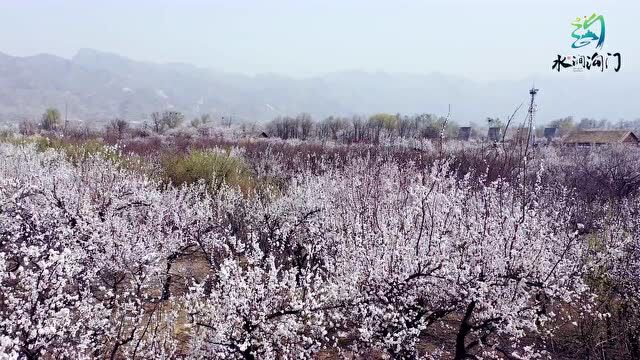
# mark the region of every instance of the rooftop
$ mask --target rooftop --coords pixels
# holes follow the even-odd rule
[[[632,131],[626,130],[578,130],[580,131],[575,131],[567,135],[562,141],[566,143],[600,143],[609,144],[622,143],[628,141],[633,141],[638,142],[638,139]]]

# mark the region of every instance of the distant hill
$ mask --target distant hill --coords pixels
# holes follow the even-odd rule
[[[53,106],[62,110],[67,102],[69,118],[103,122],[117,116],[134,121],[144,121],[151,112],[172,109],[182,111],[189,117],[208,112],[218,117],[232,114],[235,118],[253,121],[265,121],[279,115],[291,115],[301,112],[309,112],[317,118],[332,115],[368,114],[377,112],[424,113],[446,114],[448,104],[452,104],[452,118],[463,125],[472,122],[482,123],[486,117],[505,117],[520,103],[527,100],[527,92],[534,79],[480,83],[459,77],[435,73],[425,75],[377,73],[346,71],[305,79],[298,79],[272,74],[249,76],[214,71],[180,63],[159,64],[135,61],[121,56],[82,48],[73,58],[68,59],[46,54],[24,57],[16,57],[0,53],[0,117],[8,122],[28,117],[38,117],[46,107]],[[549,74],[534,81],[540,90],[538,119],[542,122],[565,116],[607,118],[614,121],[620,118],[633,119],[640,117],[640,106],[629,97],[639,95],[638,77],[629,73],[583,74],[558,74],[549,70]]]

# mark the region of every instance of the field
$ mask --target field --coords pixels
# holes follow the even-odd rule
[[[0,150],[0,356],[10,358],[44,359],[225,358],[254,359],[287,358],[404,358],[605,359],[640,358],[640,150],[634,147],[616,146],[586,149],[506,143],[439,141],[371,143],[238,138],[205,134],[119,137],[107,132],[81,135],[3,135]]]

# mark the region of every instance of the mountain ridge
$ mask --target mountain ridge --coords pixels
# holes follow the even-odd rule
[[[445,114],[450,103],[454,120],[461,124],[480,123],[487,117],[505,117],[519,104],[526,101],[533,82],[531,77],[510,81],[477,82],[463,77],[435,72],[424,74],[373,72],[347,70],[306,78],[294,78],[279,74],[257,74],[252,76],[213,70],[186,63],[156,63],[133,60],[121,55],[84,48],[69,59],[45,53],[22,57],[0,53],[0,116],[7,121],[38,117],[46,107],[68,108],[70,118],[98,122],[120,117],[133,121],[145,121],[151,112],[171,109],[181,111],[192,117],[206,112],[218,117],[231,115],[238,119],[260,122],[277,116],[308,112],[317,118],[333,115],[345,116],[383,112],[411,114],[418,113]],[[602,74],[556,74],[550,70],[549,75],[536,78],[536,86],[541,88],[538,117],[543,122],[566,116],[618,119],[634,119],[640,116],[640,110],[635,104],[623,100],[625,93],[639,93],[635,74],[608,73]]]

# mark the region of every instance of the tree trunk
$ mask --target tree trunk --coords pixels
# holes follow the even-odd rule
[[[161,296],[161,300],[165,301],[169,299],[170,295],[170,288],[172,280],[172,277],[170,273],[173,263],[177,257],[178,254],[174,253],[174,254],[170,255],[167,260],[166,277],[164,282]]]
[[[468,357],[465,344],[466,337],[471,330],[471,326],[469,322],[476,305],[476,301],[472,301],[467,307],[463,318],[460,325],[458,333],[456,339],[456,343],[455,360],[462,360]]]

